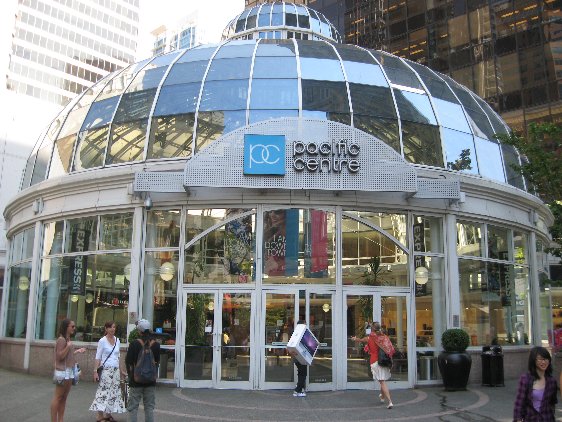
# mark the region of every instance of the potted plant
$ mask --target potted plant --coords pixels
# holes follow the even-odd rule
[[[459,328],[452,328],[444,331],[441,338],[442,346],[444,350],[438,355],[438,365],[442,377],[445,390],[449,391],[466,390],[472,362],[470,355],[465,351],[469,345],[469,336],[465,331]]]

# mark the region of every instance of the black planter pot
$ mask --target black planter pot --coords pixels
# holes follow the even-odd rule
[[[467,352],[450,352],[442,351],[438,357],[438,365],[442,377],[445,390],[450,391],[466,390],[472,362],[471,357]]]

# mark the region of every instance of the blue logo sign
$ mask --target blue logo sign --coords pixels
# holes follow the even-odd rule
[[[258,135],[246,134],[244,140],[244,174],[255,175],[285,175],[285,135]]]

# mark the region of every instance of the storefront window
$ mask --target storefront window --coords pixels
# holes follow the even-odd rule
[[[184,282],[188,284],[201,283],[249,283],[255,280],[254,268],[255,246],[255,215],[251,214],[231,221],[202,237],[187,249],[185,255]],[[196,227],[195,230],[204,231]],[[202,217],[200,221],[206,221]]]
[[[26,338],[27,313],[29,300],[29,292],[31,276],[31,262],[12,266],[9,271],[10,283],[8,293],[8,302],[6,326],[6,337]]]
[[[280,209],[264,212],[263,241],[263,282],[269,284],[308,283],[317,284],[335,284],[335,217],[333,213],[321,210],[303,209]]]
[[[133,213],[127,213],[123,214],[101,216],[100,221],[100,235],[99,250],[130,249],[132,245],[133,223]]]
[[[395,238],[405,247],[408,245],[407,238],[407,222],[406,215],[400,214],[390,214],[365,211],[343,210],[346,214],[355,218],[366,220],[366,222],[374,225]]]
[[[414,216],[413,230],[414,246],[414,252],[422,252],[443,253],[443,249],[442,218],[436,217],[418,216]]]
[[[247,209],[242,209],[232,208],[230,209],[211,209],[187,210],[186,233],[186,238],[185,243],[187,244],[194,238],[208,229],[218,224],[222,221],[233,216],[251,211]]]
[[[444,285],[443,266],[444,259],[439,257],[430,257],[416,256],[415,261],[424,264],[416,268],[415,279],[416,326],[416,347],[439,347],[441,335],[446,325],[446,310],[443,298],[446,294]],[[417,268],[424,268],[426,271],[421,271]]]
[[[155,210],[147,213],[146,234],[147,239],[146,244],[146,248],[179,248],[180,232],[180,223],[181,215],[179,210]]]
[[[96,250],[97,228],[97,217],[88,217],[70,220],[67,220],[66,224],[65,241],[65,252],[79,252],[94,251]]]
[[[508,251],[508,230],[504,228],[488,225],[488,257],[494,259],[505,260],[509,260]]]

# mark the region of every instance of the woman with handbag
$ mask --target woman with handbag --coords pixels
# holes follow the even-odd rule
[[[389,338],[382,332],[380,323],[374,321],[371,326],[371,333],[367,336],[360,338],[353,336],[351,339],[357,342],[366,343],[365,350],[370,354],[370,366],[374,380],[379,382],[381,392],[378,397],[382,403],[388,402],[387,408],[392,409],[393,405],[388,387],[386,383],[391,377],[390,369],[392,365],[391,359],[394,354],[394,348]]]
[[[55,344],[55,368],[53,380],[55,384],[55,392],[50,406],[51,422],[63,422],[66,403],[66,401],[75,377],[75,369],[76,363],[74,355],[77,353],[83,353],[87,350],[83,348],[75,350],[73,344],[70,339],[76,329],[74,321],[65,318],[61,323],[59,328],[58,337]]]
[[[120,341],[115,335],[116,325],[113,321],[105,322],[105,336],[99,340],[95,359],[94,381],[99,383],[94,400],[89,410],[97,412],[97,421],[115,421],[111,413],[125,413],[125,408],[121,392],[120,381],[121,376],[126,377],[126,371],[121,367],[120,358]]]

